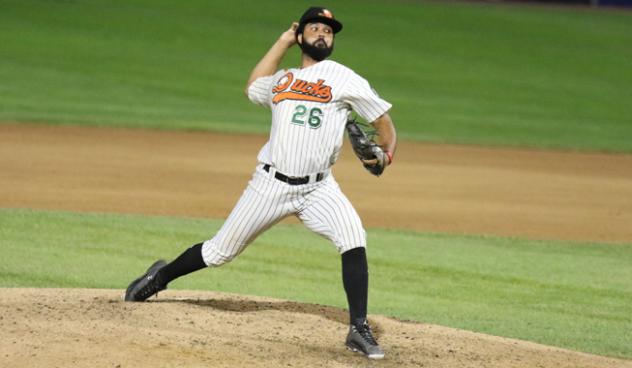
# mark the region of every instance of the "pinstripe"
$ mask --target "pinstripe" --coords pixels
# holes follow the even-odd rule
[[[288,215],[296,214],[307,227],[314,232],[331,240],[341,253],[353,248],[366,246],[366,236],[359,217],[348,200],[331,177],[319,183],[302,186],[291,186],[257,172],[223,226],[214,238],[204,243],[203,250],[204,259],[207,264],[218,266],[229,261],[242,252],[257,236]]]
[[[334,199],[323,203],[334,218],[330,225],[339,233],[341,238],[346,239],[350,242],[355,240],[353,230],[351,218],[352,218],[351,213],[343,200],[338,196],[339,192],[329,194],[329,197]]]
[[[359,234],[364,232],[359,216],[349,201],[336,184],[335,190],[332,189],[333,194],[342,209],[338,212],[342,218],[338,220],[335,224],[340,224],[344,221],[348,225],[340,231],[346,231],[348,241],[352,245],[356,245],[361,242],[364,246],[364,238]]]
[[[242,195],[216,236],[204,243],[202,251],[205,263],[217,266],[229,261],[239,254],[260,234],[285,217],[294,214],[311,230],[331,240],[341,253],[353,248],[366,246],[366,233],[357,212],[331,175],[321,182],[298,186],[292,186],[275,179],[273,175],[275,170],[289,176],[300,177],[328,171],[338,157],[343,143],[346,121],[352,110],[370,123],[391,108],[391,104],[381,99],[371,88],[368,82],[350,69],[333,61],[327,60],[306,68],[281,70],[271,76],[259,78],[248,87],[248,97],[253,103],[271,108],[272,118],[269,141],[261,148],[257,158],[260,164],[269,164],[272,168],[268,173],[258,167]],[[327,102],[317,100],[303,101],[297,91],[284,95],[298,98],[272,100],[275,95],[272,90],[281,78],[287,78],[288,71],[292,73],[293,81],[300,80],[316,85],[316,81],[330,88],[331,99]],[[317,107],[322,113],[319,126],[315,128],[309,125],[309,116]],[[299,105],[305,106],[305,114],[297,116],[303,123],[298,125],[292,121]]]
[[[339,189],[332,177],[312,193],[309,197],[309,202],[305,209],[299,213],[299,217],[309,229],[333,241],[341,252],[357,247],[362,247],[366,246],[365,233],[358,215],[347,198]]]
[[[220,265],[231,259],[242,252],[257,236],[292,212],[288,205],[288,193],[278,184],[264,177],[263,173],[257,172],[220,230],[214,238],[204,243],[203,254],[205,261],[208,265]]]
[[[275,222],[281,219],[280,215],[284,207],[280,205],[284,201],[276,201],[274,206],[268,206],[265,213],[262,214],[263,223],[272,225]],[[273,197],[278,196],[281,191],[279,186],[273,187],[271,181],[266,181],[266,188],[271,188],[273,189],[264,190],[265,193],[269,190],[273,190]]]
[[[244,193],[222,227],[215,238],[215,242],[220,242],[223,246],[222,250],[220,253],[227,256],[235,254],[239,252],[240,244],[243,240],[240,240],[240,226],[245,223],[242,220],[242,215],[245,211],[247,213],[250,208],[256,205],[257,199],[254,195],[255,193],[249,187],[244,192]]]
[[[264,201],[264,197],[249,189],[246,201],[246,205],[240,208],[234,216],[233,227],[229,233],[230,237],[224,241],[226,241],[231,245],[230,252],[231,254],[238,253],[241,248],[257,233],[258,227],[266,225],[257,218],[257,213],[260,208],[265,208],[265,204],[261,206]]]
[[[260,78],[254,81],[249,89],[249,98],[255,103],[268,106],[272,109],[272,123],[269,142],[262,149],[258,156],[259,162],[270,164],[285,174],[291,176],[302,176],[324,171],[330,168],[343,143],[345,122],[352,108],[367,121],[373,121],[389,109],[391,105],[377,96],[371,88],[368,82],[350,69],[333,61],[327,60],[309,67],[300,69],[281,70],[273,76]],[[326,85],[331,87],[332,99],[329,103],[286,100],[273,104],[271,90],[280,79],[288,72],[293,73],[293,78],[313,82],[322,79]],[[322,111],[321,126],[317,129],[310,128],[307,122],[312,108],[318,108]],[[304,125],[293,124],[292,120],[298,105],[304,105],[308,109],[303,117]]]

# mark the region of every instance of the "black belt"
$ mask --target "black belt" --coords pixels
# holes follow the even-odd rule
[[[278,180],[286,183],[290,185],[301,185],[309,183],[310,176],[298,177],[289,177],[279,172],[275,172],[274,176]],[[315,183],[320,181],[325,177],[324,173],[317,173]],[[263,169],[267,172],[269,172],[271,166],[268,164],[264,164]]]

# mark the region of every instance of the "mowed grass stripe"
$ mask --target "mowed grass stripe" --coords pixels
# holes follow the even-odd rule
[[[632,358],[629,336],[632,325],[632,245],[618,245],[512,239],[492,237],[468,237],[374,229],[369,229],[370,312],[405,319],[438,324],[503,336],[518,338],[609,356]],[[214,220],[57,212],[5,209],[0,211],[0,239],[3,261],[0,265],[0,287],[79,287],[120,289],[122,294],[126,285],[157,258],[173,259],[189,246],[213,235],[222,222]],[[346,307],[340,272],[340,259],[332,244],[300,226],[280,224],[264,234],[232,263],[217,269],[201,271],[171,283],[170,288],[212,290],[273,297]]]

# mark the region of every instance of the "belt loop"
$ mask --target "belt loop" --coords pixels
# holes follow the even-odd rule
[[[267,164],[264,164],[263,166],[263,170],[267,173],[268,173],[269,176],[274,177],[273,173],[271,169],[272,168],[271,165]]]
[[[263,164],[262,169],[278,180],[286,183],[290,185],[294,185],[311,184],[322,181],[325,177],[328,174],[329,170],[315,174],[308,175],[303,177],[290,177],[277,171],[276,170],[272,171],[273,167],[269,164]]]

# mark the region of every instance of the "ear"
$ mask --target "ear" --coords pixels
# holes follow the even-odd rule
[[[297,42],[298,44],[302,44],[303,42],[303,34],[301,33],[297,35]]]

